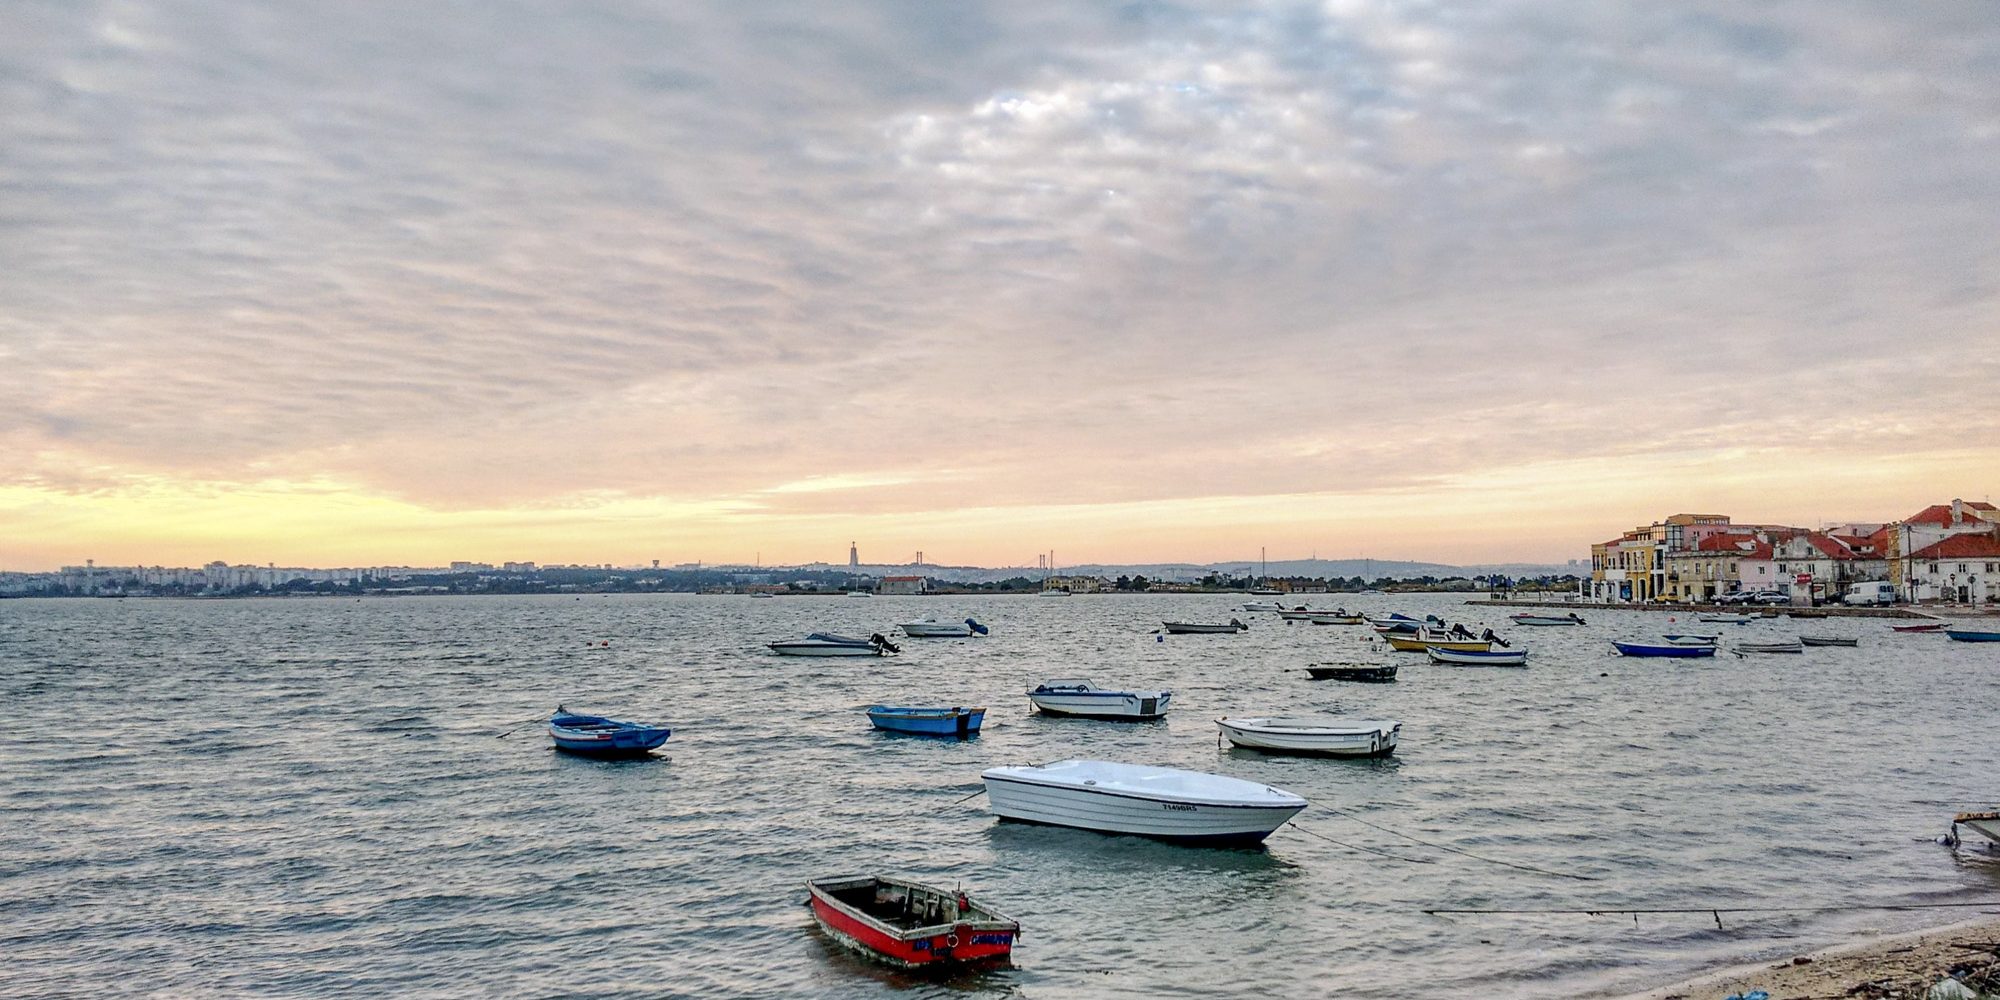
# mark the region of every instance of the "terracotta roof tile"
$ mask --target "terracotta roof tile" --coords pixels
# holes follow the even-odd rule
[[[1940,541],[1911,553],[1908,558],[1915,560],[1971,559],[2000,559],[2000,536],[1988,533],[1970,532],[1948,536]]]

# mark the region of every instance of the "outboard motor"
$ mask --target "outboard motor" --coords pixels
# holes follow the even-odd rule
[[[963,621],[972,633],[978,635],[985,635],[989,634],[989,628],[977,622],[973,618],[968,618]]]
[[[1489,628],[1485,629],[1481,638],[1503,648],[1511,648],[1507,642],[1501,638]]]
[[[1240,631],[1247,631],[1248,626],[1232,616],[1230,624]]]
[[[900,653],[900,648],[891,642],[884,636],[880,633],[875,633],[870,636],[870,643],[879,649],[891,653]]]

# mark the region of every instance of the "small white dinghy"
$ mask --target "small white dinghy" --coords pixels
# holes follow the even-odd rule
[[[1032,703],[1043,713],[1115,720],[1149,720],[1163,717],[1168,710],[1172,694],[1169,690],[1147,691],[1110,690],[1099,688],[1087,679],[1054,679],[1026,692]]]
[[[1222,734],[1235,746],[1273,753],[1351,757],[1377,757],[1392,754],[1397,746],[1401,722],[1396,720],[1355,720],[1331,718],[1222,718],[1216,720]]]
[[[1043,765],[996,767],[981,773],[991,809],[1001,820],[1080,828],[1104,833],[1134,835],[1194,844],[1257,844],[1308,805],[1299,795],[1262,784],[1190,770],[1092,760],[1065,760]]]

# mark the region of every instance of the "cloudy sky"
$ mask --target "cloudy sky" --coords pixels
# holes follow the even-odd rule
[[[1763,521],[1886,519],[2000,486],[2000,24],[1988,4],[960,3],[26,3],[0,15],[0,569],[79,563],[554,561],[840,561],[851,538],[869,559],[1022,564],[1049,548],[1064,562],[1357,555],[1463,561],[1571,559],[1622,528],[1682,509]]]

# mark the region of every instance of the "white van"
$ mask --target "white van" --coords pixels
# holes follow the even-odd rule
[[[1849,605],[1892,605],[1896,599],[1894,585],[1886,581],[1873,581],[1853,584],[1849,587],[1842,599],[1842,603]]]

